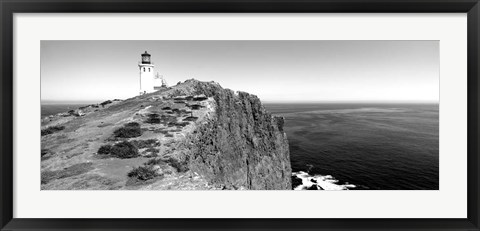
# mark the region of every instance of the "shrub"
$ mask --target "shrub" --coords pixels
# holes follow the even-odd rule
[[[186,162],[179,162],[177,159],[171,158],[168,159],[164,161],[169,164],[171,166],[177,170],[177,172],[185,172],[189,170],[189,169]]]
[[[164,161],[160,159],[154,159],[156,158],[152,159],[151,159],[145,163],[144,164],[145,166],[149,166],[158,165],[166,162],[164,162]]]
[[[144,181],[150,180],[158,176],[155,170],[153,170],[153,168],[149,166],[142,166],[135,168],[131,171],[128,173],[128,177],[135,178],[139,180]]]
[[[152,167],[156,165],[168,164],[169,165],[173,167],[178,172],[185,172],[189,170],[189,169],[186,162],[181,162],[174,158],[170,158],[165,160],[159,159],[154,158],[145,163],[144,164],[145,167]]]
[[[41,132],[41,136],[48,135],[65,129],[65,127],[63,126],[52,126],[45,129],[42,129]]]
[[[156,157],[158,156],[159,150],[156,149],[152,147],[151,147],[147,149],[146,149],[143,154],[144,157]]]
[[[148,117],[146,121],[144,122],[146,123],[155,124],[159,124],[161,121],[161,119],[160,119],[158,114],[152,113],[147,115],[149,116]]]
[[[102,106],[103,107],[108,104],[111,104],[113,102],[110,100],[106,100],[108,101],[105,101],[99,104]]]
[[[190,123],[188,122],[169,122],[168,125],[170,127],[176,126],[177,127],[184,127],[188,125]]]
[[[186,117],[186,118],[182,120],[185,121],[195,121],[199,118],[194,116],[188,116],[190,117]]]
[[[197,104],[192,104],[194,105],[189,105],[189,107],[193,110],[199,110],[199,109],[204,107],[204,106]]]
[[[125,126],[114,131],[114,136],[118,138],[129,138],[138,137],[142,135],[142,131],[139,124],[135,122],[132,122],[125,125],[123,125]]]
[[[105,145],[101,146],[97,152],[99,154],[106,155],[110,154],[112,147],[113,146],[106,144],[108,145]]]
[[[54,153],[48,149],[41,149],[41,160],[46,160],[50,158]]]
[[[130,122],[124,125],[126,127],[140,127],[140,124],[136,122]]]
[[[130,158],[138,157],[139,155],[138,150],[136,146],[127,141],[123,141],[114,145],[110,150],[110,155],[123,159]]]
[[[149,148],[155,145],[156,145],[157,141],[156,139],[150,139],[146,140],[134,140],[130,142],[138,148],[138,149]]]

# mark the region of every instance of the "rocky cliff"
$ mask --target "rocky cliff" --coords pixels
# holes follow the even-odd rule
[[[283,128],[283,119],[273,116],[266,111],[257,97],[243,92],[234,92],[228,89],[223,89],[218,83],[187,80],[186,82],[148,94],[125,100],[107,101],[101,104],[88,106],[42,119],[42,189],[239,189],[291,189],[291,171],[288,144]]]

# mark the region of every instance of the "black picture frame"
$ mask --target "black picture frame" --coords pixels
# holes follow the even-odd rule
[[[0,65],[1,73],[1,104],[0,181],[0,230],[333,230],[381,229],[414,230],[479,230],[479,130],[478,126],[479,98],[479,24],[480,6],[478,0],[308,0],[248,0],[244,1],[234,0],[140,0],[71,0],[0,0],[1,18],[1,46],[2,56]],[[13,218],[13,136],[14,132],[13,127],[13,13],[30,13],[151,13],[155,12],[182,13],[311,13],[319,12],[336,13],[370,13],[374,12],[389,13],[418,13],[422,12],[433,13],[460,12],[468,13],[468,147],[468,218],[464,219],[301,219],[23,219]]]

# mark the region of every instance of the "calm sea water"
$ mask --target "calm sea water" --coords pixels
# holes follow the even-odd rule
[[[78,109],[80,107],[88,105],[89,104],[42,104],[41,107],[41,116],[42,118],[46,116],[53,115],[59,113],[67,112],[70,110]]]
[[[302,178],[315,179],[323,189],[379,189],[383,190],[404,189],[418,189],[437,190],[439,186],[439,122],[438,105],[371,104],[267,104],[264,106],[273,114],[285,117],[285,125],[284,129],[288,136],[293,171]]]

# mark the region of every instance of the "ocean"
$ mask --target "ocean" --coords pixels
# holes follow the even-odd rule
[[[265,104],[265,108],[273,114],[285,117],[284,130],[287,134],[289,142],[292,168],[295,176],[301,179],[301,184],[295,185],[295,189],[303,189],[310,188],[314,184],[326,190],[358,189],[383,190],[439,190],[439,109],[438,104]],[[42,117],[78,108],[87,104],[43,104],[41,110]]]
[[[42,104],[41,107],[41,118],[43,118],[50,115],[54,115],[60,113],[67,112],[70,110],[78,109],[80,107],[88,105],[89,104]]]
[[[439,190],[439,109],[438,104],[265,104],[266,109],[275,115],[285,117],[284,129],[289,141],[292,168],[294,175],[301,179],[300,184],[295,185],[295,189],[307,189],[314,183],[322,189],[330,190],[347,189],[393,190]]]

